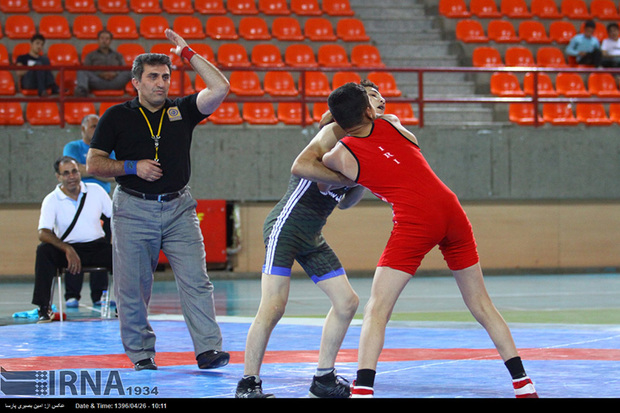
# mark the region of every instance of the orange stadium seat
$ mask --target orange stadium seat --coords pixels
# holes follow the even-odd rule
[[[324,114],[329,110],[328,105],[326,102],[315,102],[313,103],[312,114],[313,119],[316,123],[320,122]]]
[[[0,43],[0,65],[8,65],[10,64],[9,53],[7,47],[3,44]]]
[[[385,114],[392,114],[397,116],[403,125],[415,125],[419,124],[419,119],[415,115],[413,108],[411,104],[406,102],[386,102]]]
[[[268,124],[272,125],[278,123],[273,104],[269,102],[244,102],[242,109],[242,117],[245,122],[258,125],[263,124]]]
[[[592,17],[597,19],[604,20],[616,20],[620,19],[617,6],[613,1],[609,0],[592,0],[590,4],[590,10]]]
[[[0,11],[4,13],[28,13],[31,11],[30,6],[28,0],[0,0]]]
[[[439,0],[439,12],[442,16],[450,18],[463,18],[470,17],[471,13],[468,8],[464,0]]]
[[[592,126],[610,126],[613,122],[608,116],[602,103],[577,103],[576,108],[576,118],[581,122],[587,125]]]
[[[95,50],[99,47],[98,43],[88,43],[83,46],[79,52],[80,54],[80,61],[83,62],[88,54]]]
[[[102,116],[105,111],[112,106],[116,105],[117,104],[125,102],[123,101],[104,101],[100,103],[99,106],[98,112],[99,116]]]
[[[206,43],[198,42],[200,43],[189,43],[188,46],[195,52],[203,57],[207,60],[212,63],[216,63],[215,55],[210,45]]]
[[[534,17],[541,19],[561,19],[562,15],[559,10],[555,0],[532,0],[530,7],[530,9]]]
[[[95,0],[65,0],[64,3],[66,11],[70,13],[82,14],[93,13],[97,13],[97,8],[95,4]]]
[[[552,81],[550,77],[545,73],[538,72],[537,75],[537,83],[538,85],[537,90],[537,94],[542,97],[557,97],[559,94],[555,89]],[[526,95],[532,96],[534,93],[534,73],[527,73],[524,77],[523,84],[523,89]]]
[[[203,26],[202,21],[198,17],[182,15],[174,18],[173,25],[173,30],[184,38],[189,40],[204,39],[206,36]]]
[[[69,23],[65,16],[61,15],[46,14],[42,16],[39,22],[39,33],[43,35],[47,39],[68,39],[72,36]]]
[[[620,92],[618,89],[615,79],[613,75],[609,73],[597,73],[591,73],[588,77],[588,90],[594,95],[601,97],[620,97]]]
[[[0,70],[0,95],[10,96],[15,95],[16,91],[15,80],[14,80],[12,72],[7,70]]]
[[[22,125],[25,123],[24,119],[22,105],[18,102],[12,102],[2,101],[0,104],[0,125]]]
[[[230,91],[235,94],[241,96],[261,96],[264,94],[258,74],[253,71],[233,71],[230,75],[229,79],[230,85]]]
[[[188,72],[184,72],[181,78],[181,72],[177,71],[171,71],[170,83],[169,94],[172,96],[178,96],[191,94],[197,92],[193,85],[190,77]],[[181,79],[183,79],[183,87],[181,84]]]
[[[119,43],[116,47],[116,51],[122,55],[124,59],[127,66],[131,66],[135,58],[139,55],[145,53],[144,47],[138,43],[125,42]]]
[[[275,17],[272,23],[271,30],[272,36],[281,41],[300,41],[306,39],[302,31],[301,26],[298,19],[294,17]]]
[[[271,39],[271,34],[268,27],[266,20],[261,17],[255,16],[247,16],[242,18],[239,22],[239,27],[238,32],[241,37],[246,40],[267,40]]]
[[[560,10],[563,16],[570,19],[582,20],[586,20],[592,17],[589,11],[586,3],[582,0],[561,0]]]
[[[358,73],[349,71],[338,71],[333,74],[332,81],[332,89],[335,89],[347,83],[351,82],[356,83],[360,83],[362,79]]]
[[[471,0],[469,4],[469,10],[471,14],[479,18],[499,18],[502,16],[500,11],[498,9],[495,0]]]
[[[609,106],[609,116],[611,120],[615,123],[620,124],[620,103],[610,103]]]
[[[501,55],[498,49],[491,46],[479,46],[474,49],[472,53],[472,62],[473,66],[478,67],[499,67],[504,66]]]
[[[560,95],[571,97],[589,97],[591,94],[587,89],[583,80],[580,74],[576,73],[558,73],[555,81],[556,89]]]
[[[518,78],[515,74],[506,72],[497,72],[492,74],[490,81],[490,90],[493,95],[503,97],[520,97],[525,96],[525,92],[521,88]]]
[[[551,38],[547,34],[545,26],[540,21],[534,20],[527,20],[521,22],[518,27],[518,32],[521,39],[527,43],[543,44],[547,44],[552,42]]]
[[[77,49],[73,44],[69,43],[56,43],[50,45],[48,49],[48,55],[51,65],[58,66],[76,66],[80,65],[80,61],[79,56]]]
[[[360,19],[354,18],[340,18],[336,24],[336,34],[339,39],[346,42],[369,41],[370,37],[367,35],[364,23]]]
[[[314,52],[311,46],[307,44],[300,44],[293,44],[286,47],[284,55],[284,60],[286,65],[294,67],[317,67],[318,65]]]
[[[571,104],[563,103],[544,103],[543,106],[543,117],[544,121],[553,125],[573,126],[581,123],[576,118],[573,111]]]
[[[277,110],[277,117],[279,121],[285,124],[290,125],[298,125],[302,124],[302,119],[305,119],[304,123],[307,125],[314,122],[309,107],[298,102],[279,102]],[[305,106],[305,116],[301,113],[304,111]]]
[[[327,97],[331,92],[331,88],[329,80],[327,76],[324,72],[309,72],[304,73],[305,82],[303,83],[304,87],[304,91],[307,96],[316,97],[320,97],[322,96]],[[300,77],[300,84],[299,88],[301,91],[301,74]]]
[[[258,0],[258,8],[260,12],[266,15],[277,15],[284,16],[292,14],[288,5],[287,0]]]
[[[59,125],[61,120],[58,104],[54,102],[28,102],[26,105],[26,120],[32,125]]]
[[[500,12],[506,17],[515,19],[530,18],[532,17],[532,13],[531,13],[525,0],[501,0],[500,5]]]
[[[160,0],[130,0],[130,9],[134,12],[140,14],[158,14],[162,12],[161,3],[160,5]]]
[[[489,40],[480,21],[472,19],[462,19],[457,22],[455,32],[457,40],[467,43],[487,43]]]
[[[170,14],[194,14],[194,8],[191,0],[162,0],[162,9],[166,12]]]
[[[225,16],[214,16],[207,19],[206,26],[206,32],[207,36],[213,39],[220,40],[235,40],[239,38],[234,22],[231,17]]]
[[[13,62],[14,63],[15,63],[18,56],[28,53],[30,49],[30,45],[29,42],[21,42],[16,44],[13,48],[11,52],[11,58]],[[4,44],[0,44],[0,48],[5,45]]]
[[[367,78],[372,82],[378,87],[381,94],[386,97],[397,97],[402,95],[401,91],[398,87],[395,79],[393,75],[389,72],[372,72],[368,73]]]
[[[297,15],[302,16],[319,16],[323,14],[323,12],[319,5],[318,0],[291,0],[290,7],[291,12]]]
[[[108,18],[106,25],[107,30],[111,32],[114,39],[118,40],[119,39],[129,40],[130,39],[138,39],[139,35],[136,24],[135,20],[131,16],[127,15],[113,15]]]
[[[312,41],[333,41],[337,40],[333,27],[330,20],[326,18],[320,17],[310,17],[305,21],[304,26],[304,36]]]
[[[159,43],[155,43],[151,45],[149,52],[152,53],[158,53],[167,55],[171,59],[172,65],[177,66],[182,66],[184,59],[183,59],[174,53],[170,50],[172,47],[171,43],[167,42],[161,42]]]
[[[259,13],[256,3],[256,0],[226,0],[226,6],[227,10],[232,14],[237,15],[255,15]]]
[[[169,23],[167,18],[161,15],[149,15],[145,16],[140,20],[139,29],[140,36],[145,39],[166,39],[165,30],[169,28]]]
[[[354,12],[350,5],[349,0],[322,0],[322,8],[323,12],[330,16],[353,16]]]
[[[493,19],[488,23],[487,30],[487,35],[489,39],[497,43],[517,43],[521,41],[521,39],[517,34],[516,30],[511,21],[507,20]]]
[[[525,66],[532,67],[537,66],[532,52],[529,48],[522,46],[513,46],[506,49],[504,59],[506,66],[516,66],[520,67]]]
[[[64,102],[64,118],[66,123],[74,125],[81,124],[82,119],[87,115],[97,113],[93,102]]]
[[[265,73],[263,84],[264,83],[264,91],[273,96],[297,96],[299,92],[295,84],[295,81],[291,73],[287,71],[269,71]]]
[[[383,67],[385,66],[381,58],[380,52],[376,46],[367,44],[363,44],[354,46],[351,51],[351,62],[354,66]]]
[[[514,123],[521,125],[534,125],[535,123],[536,117],[534,104],[530,103],[510,103],[509,106],[509,120]],[[541,125],[545,123],[542,114],[538,113],[538,124]]]
[[[327,44],[319,47],[317,54],[317,60],[320,66],[326,67],[337,68],[346,68],[351,66],[351,62],[350,62],[345,48],[339,44]]]
[[[556,47],[550,46],[541,47],[537,50],[536,55],[536,60],[538,65],[542,67],[555,67],[557,68],[568,67],[568,64],[566,62],[564,54],[562,50]]]
[[[224,0],[194,0],[194,7],[195,11],[201,14],[214,15],[222,15],[227,13],[227,11],[224,4]]]
[[[247,52],[244,46],[238,43],[225,43],[219,46],[217,54],[217,62],[221,65],[227,67],[239,66],[242,67],[247,67],[251,65],[251,61],[250,63]]]
[[[252,48],[251,55],[251,63],[258,67],[281,67],[285,65],[282,56],[280,49],[276,45],[272,43],[261,43],[256,45]]]
[[[4,28],[6,36],[11,39],[30,39],[32,35],[36,33],[36,28],[35,23],[32,17],[28,15],[9,15],[6,19]]]
[[[103,24],[101,20],[98,16],[94,15],[77,15],[73,21],[72,29],[73,27],[73,34],[76,38],[81,39],[97,39],[99,32],[104,28]]]
[[[65,11],[63,5],[62,0],[32,0],[32,8],[35,12],[43,14],[48,13],[61,13]]]
[[[573,37],[577,34],[577,30],[572,22],[559,20],[550,23],[549,28],[549,37],[555,42],[559,44],[568,44]]]
[[[235,102],[222,102],[218,107],[208,118],[209,121],[215,124],[243,124],[243,119],[241,116],[238,104]]]
[[[122,14],[130,12],[127,0],[97,0],[97,7],[100,12],[108,14]]]
[[[64,70],[61,77],[61,71],[58,71],[55,78],[56,82],[59,86],[59,88],[63,89],[65,95],[70,96],[74,94],[77,76],[77,72],[73,70]]]

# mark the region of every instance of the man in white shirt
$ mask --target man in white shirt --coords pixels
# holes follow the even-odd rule
[[[602,49],[602,67],[620,67],[620,40],[619,36],[620,32],[619,25],[614,22],[607,24],[607,29],[608,37],[602,41],[601,51]]]
[[[32,303],[39,306],[39,322],[50,322],[53,316],[50,305],[52,282],[59,268],[66,268],[69,274],[66,278],[67,292],[65,298],[79,298],[83,279],[82,266],[98,266],[112,268],[112,251],[111,244],[105,240],[105,235],[100,220],[102,215],[111,217],[112,207],[109,195],[98,184],[82,183],[77,161],[73,158],[64,155],[56,161],[54,166],[59,184],[43,201],[38,229],[40,244],[37,248],[35,266],[35,283]],[[91,274],[91,297],[94,303],[99,301],[103,290],[107,289],[107,274]],[[82,201],[84,202],[79,215],[73,227],[69,230]]]

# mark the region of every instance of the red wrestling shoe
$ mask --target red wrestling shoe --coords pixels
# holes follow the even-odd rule
[[[529,377],[525,375],[525,377],[518,379],[513,380],[513,385],[515,393],[516,398],[539,398],[534,387],[533,383]]]

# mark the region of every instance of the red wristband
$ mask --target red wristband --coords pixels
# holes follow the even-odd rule
[[[183,48],[181,52],[181,57],[185,58],[188,62],[190,61],[192,57],[196,54],[192,49],[187,46]]]

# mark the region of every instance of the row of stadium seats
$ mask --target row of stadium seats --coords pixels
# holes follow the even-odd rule
[[[368,41],[363,21],[351,17],[338,19],[335,27],[328,18],[320,17],[308,18],[303,24],[303,31],[299,19],[294,17],[279,17],[274,19],[270,27],[264,18],[257,16],[247,16],[240,19],[237,29],[232,18],[227,16],[212,16],[204,20],[195,16],[177,16],[170,22],[166,17],[159,15],[144,16],[139,20],[127,15],[111,15],[104,24],[99,15],[77,15],[71,24],[64,15],[44,15],[37,25],[31,15],[8,15],[4,25],[4,31],[0,26],[0,38],[5,35],[10,39],[30,39],[32,35],[38,32],[48,39],[96,39],[98,34],[104,27],[113,34],[115,39],[160,39],[165,38],[164,29],[171,28],[187,39],[201,39],[210,38],[216,40],[269,40],[273,38],[285,41],[302,40],[307,39],[311,41]]]
[[[480,18],[496,18],[503,17],[515,19],[528,19],[534,17],[542,19],[559,19],[563,18],[579,20],[595,19],[606,20],[620,20],[620,15],[617,5],[611,0],[591,0],[589,5],[583,0],[531,0],[530,5],[524,0],[469,0],[469,7],[464,0],[439,0],[439,13],[445,17],[452,18],[466,18],[474,16]]]
[[[0,11],[4,13],[27,13],[31,12],[44,13],[60,13],[64,11],[79,14],[100,12],[109,14],[136,13],[143,13],[156,14],[163,11],[172,14],[191,14],[195,13],[208,14],[216,14],[253,15],[261,13],[267,15],[285,15],[294,14],[302,16],[316,16],[324,14],[332,16],[351,16],[355,13],[351,8],[348,0],[317,0],[290,0],[290,7],[287,0],[127,0],[30,0],[33,5],[29,5],[29,0],[0,0]]]
[[[620,104],[615,103],[609,104],[608,110],[602,103],[577,103],[576,105],[565,103],[544,103],[538,117],[538,125],[546,124],[560,126],[574,126],[582,124],[589,126],[609,126],[615,124],[620,124]],[[535,116],[534,105],[531,103],[514,103],[509,105],[509,118],[511,122],[522,125],[533,125],[535,122]]]
[[[512,46],[507,48],[502,59],[502,54],[498,48],[491,46],[481,46],[474,48],[472,54],[472,63],[474,67],[500,67],[504,66],[529,67],[539,66],[540,67],[556,68],[579,67],[573,59],[566,59],[562,49],[552,46],[546,46],[538,48],[534,54],[531,48],[524,46]]]
[[[257,125],[274,125],[280,123],[287,125],[301,125],[303,104],[296,102],[282,102],[275,104],[268,102],[245,102],[241,104],[234,102],[224,102],[207,120],[215,124],[238,124],[247,123]],[[32,125],[60,125],[61,119],[59,104],[52,102],[29,102],[25,104],[25,111],[19,102],[0,102],[0,125],[23,125],[26,121]],[[64,122],[71,124],[79,124],[86,114],[95,113],[102,114],[109,106],[117,102],[101,102],[97,110],[93,102],[66,102],[64,106]],[[398,116],[403,124],[414,125],[419,122],[414,113],[412,105],[408,103],[393,102],[386,105],[386,113],[394,114]],[[307,104],[305,124],[318,123],[327,109],[326,103],[322,102],[312,104],[312,111]]]
[[[558,73],[553,81],[551,76],[543,72],[539,72],[537,81],[538,87],[537,93],[541,97],[556,97],[560,96],[569,97],[598,97],[603,98],[620,97],[620,93],[614,76],[609,73],[589,73],[585,82],[581,74],[566,72]],[[528,72],[523,77],[523,88],[516,73],[506,72],[497,72],[492,74],[490,82],[490,90],[493,95],[504,97],[513,97],[532,96],[534,92],[534,73]]]

